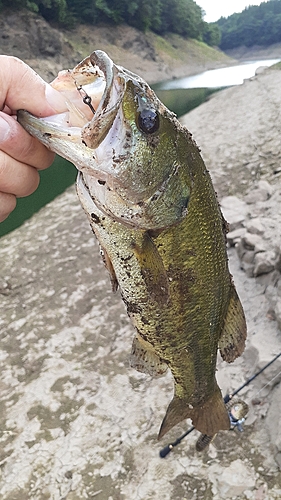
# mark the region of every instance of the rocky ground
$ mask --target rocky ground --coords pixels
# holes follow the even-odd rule
[[[133,332],[118,294],[112,294],[108,278],[100,258],[98,249],[72,187],[21,227],[0,241],[1,274],[0,291],[2,316],[0,326],[1,337],[0,352],[2,366],[0,379],[1,399],[0,495],[3,500],[43,499],[62,500],[98,499],[105,500],[170,500],[279,499],[281,494],[281,474],[279,470],[281,447],[278,425],[281,362],[277,362],[241,394],[250,405],[250,414],[243,434],[235,432],[221,432],[208,450],[201,455],[194,450],[198,432],[191,433],[166,459],[159,458],[159,450],[186,430],[188,423],[181,424],[159,443],[156,438],[159,427],[172,393],[171,375],[154,380],[129,368],[128,361]],[[276,322],[268,317],[268,306],[263,287],[258,285],[241,270],[235,251],[230,250],[230,265],[248,320],[249,340],[245,354],[231,366],[219,361],[218,381],[224,393],[235,389],[280,350],[281,344]]]
[[[188,423],[180,425],[159,443],[155,439],[172,392],[171,375],[155,380],[128,368],[128,359],[133,332],[119,295],[111,293],[109,280],[100,258],[98,249],[72,187],[18,229],[0,240],[0,299],[1,303],[0,340],[1,373],[0,378],[0,497],[4,500],[88,500],[277,500],[281,498],[281,431],[280,427],[281,397],[281,358],[240,393],[251,409],[243,432],[221,432],[203,455],[195,452],[196,430],[164,459],[159,458],[159,450],[186,430]],[[281,71],[268,70],[240,86],[221,92],[182,119],[202,149],[202,154],[212,174],[224,214],[231,224],[228,236],[230,267],[245,310],[248,326],[248,341],[244,355],[230,365],[218,360],[218,381],[224,393],[233,391],[281,351],[280,220],[280,137]]]
[[[198,434],[194,432],[164,460],[159,457],[160,448],[180,435],[187,427],[183,423],[159,444],[155,438],[172,392],[171,376],[153,380],[128,368],[128,359],[133,333],[118,294],[113,295],[94,240],[72,188],[17,230],[1,240],[1,370],[1,466],[0,493],[3,500],[41,499],[74,500],[95,498],[103,500],[133,499],[140,500],[169,500],[279,499],[281,495],[281,445],[279,428],[281,361],[277,362],[242,392],[242,397],[251,406],[244,433],[230,432],[220,433],[208,450],[201,455],[196,452],[194,447]],[[194,134],[202,144],[203,155],[208,160],[219,191],[223,194],[222,207],[230,223],[230,266],[246,312],[248,327],[248,340],[245,354],[231,366],[219,361],[218,379],[224,393],[234,390],[281,350],[281,340],[278,328],[278,289],[279,268],[278,245],[280,188],[275,180],[278,161],[272,169],[272,157],[264,154],[258,138],[256,144],[265,173],[254,180],[248,179],[248,189],[244,185],[239,168],[242,160],[239,152],[252,161],[252,139],[247,140],[248,123],[235,115],[238,102],[250,86],[252,100],[257,99],[256,92],[265,84],[277,87],[281,73],[277,71],[261,75],[244,86],[222,93],[184,118],[193,124]],[[265,91],[264,98],[270,101],[260,113],[271,132],[273,141],[277,141],[278,121],[269,114],[278,107],[270,106],[272,95]],[[261,136],[261,129],[256,125],[251,128],[251,138]],[[217,150],[213,157],[214,135],[217,141]],[[212,116],[214,128],[206,126]],[[222,169],[228,169],[227,183]],[[232,122],[237,124],[237,138]],[[277,156],[277,142],[272,152]],[[244,126],[244,143],[240,132]],[[233,151],[230,166],[229,151]],[[225,137],[230,126],[232,133]],[[204,133],[200,123],[206,124]]]

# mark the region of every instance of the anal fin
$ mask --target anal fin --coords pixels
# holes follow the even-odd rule
[[[142,340],[140,336],[136,336],[133,341],[130,359],[130,366],[138,371],[148,374],[154,377],[158,377],[163,375],[167,371],[168,367],[166,363],[159,358],[159,357],[153,350],[148,343]]]
[[[245,317],[242,305],[233,283],[231,286],[230,299],[223,330],[218,344],[222,358],[228,362],[232,362],[243,353],[247,334],[247,329]]]

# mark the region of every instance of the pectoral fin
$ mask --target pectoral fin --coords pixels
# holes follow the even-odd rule
[[[229,304],[221,337],[219,341],[219,347],[222,358],[228,362],[232,362],[244,352],[247,330],[245,316],[239,297],[233,284],[232,284]]]
[[[113,292],[116,292],[118,288],[118,283],[114,268],[106,250],[102,247],[100,247],[101,249],[101,255],[106,268],[109,273]]]
[[[130,359],[130,366],[135,369],[139,371],[150,375],[154,377],[157,377],[162,375],[166,372],[168,367],[166,363],[162,361],[148,344],[148,343],[142,340],[141,337],[135,337],[133,341],[131,354]]]
[[[141,269],[141,273],[145,282],[146,287],[152,300],[157,302],[160,305],[166,305],[169,299],[169,284],[167,274],[161,257],[153,241],[148,233],[144,233],[140,242],[136,242],[132,245],[134,254],[138,260]]]

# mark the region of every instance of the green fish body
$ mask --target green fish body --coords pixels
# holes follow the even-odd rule
[[[19,111],[19,120],[28,131],[53,150],[73,162],[78,169],[77,193],[100,245],[105,264],[110,274],[113,290],[119,286],[123,300],[136,331],[131,354],[131,367],[154,376],[162,375],[170,368],[175,384],[174,397],[169,405],[159,433],[160,438],[175,425],[187,418],[191,418],[195,427],[204,434],[211,436],[220,430],[229,429],[230,421],[215,376],[218,348],[224,360],[231,362],[244,351],[246,328],[243,310],[229,273],[225,243],[226,225],[220,210],[208,171],[190,134],[161,102],[141,78],[114,64],[104,52],[96,51],[71,71],[60,73],[52,85],[65,95],[68,110],[65,115],[43,119],[36,118],[23,111]]]

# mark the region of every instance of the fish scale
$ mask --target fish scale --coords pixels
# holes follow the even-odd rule
[[[224,360],[231,362],[244,351],[246,336],[246,324],[242,306],[236,292],[228,268],[225,237],[227,225],[223,218],[210,177],[196,144],[189,133],[160,101],[144,80],[122,67],[115,65],[103,51],[95,51],[72,70],[60,73],[52,85],[63,93],[68,104],[72,97],[75,104],[67,105],[69,116],[64,112],[61,124],[59,116],[41,119],[20,110],[18,116],[20,123],[46,146],[74,163],[79,171],[77,183],[77,193],[100,245],[104,262],[109,272],[113,290],[119,289],[136,332],[133,340],[130,365],[138,370],[158,377],[170,369],[174,379],[174,396],[169,405],[159,432],[160,438],[180,421],[190,417],[196,429],[212,437],[218,430],[230,428],[230,421],[215,376],[218,349]],[[91,102],[91,88],[96,108],[89,122],[89,108],[84,107]],[[77,90],[82,100],[77,99]]]

